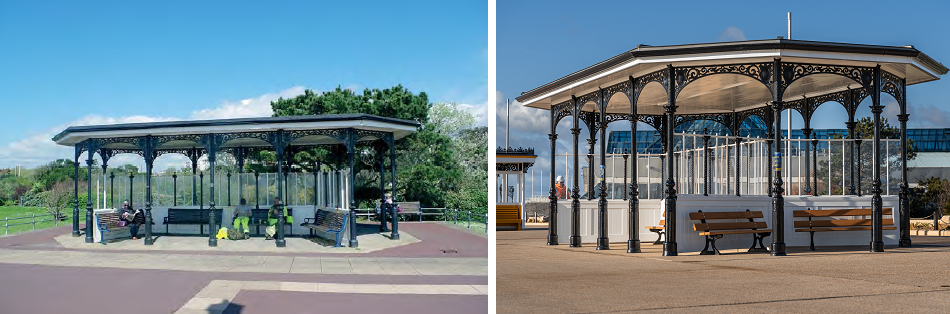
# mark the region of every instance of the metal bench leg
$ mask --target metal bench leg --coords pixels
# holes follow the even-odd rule
[[[716,247],[715,242],[717,239],[722,238],[723,235],[707,235],[706,238],[706,245],[700,255],[721,255],[721,254]],[[711,243],[712,249],[713,250],[709,250],[710,245]]]
[[[747,251],[749,252],[767,252],[768,250],[764,245],[762,241],[763,241],[763,239],[771,234],[771,233],[766,232],[768,233],[763,233],[753,234],[754,238],[753,239],[753,243],[752,247]]]
[[[811,251],[816,251],[816,250],[814,242],[814,237],[815,231],[810,231],[810,247]]]
[[[663,242],[662,240],[665,233],[665,231],[658,231],[650,230],[658,234],[658,239],[652,244],[656,245],[660,245],[664,243]]]

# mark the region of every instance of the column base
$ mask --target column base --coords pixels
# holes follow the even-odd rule
[[[275,241],[276,247],[277,247],[281,248],[286,247],[286,240],[284,239],[275,239]]]
[[[597,245],[596,250],[609,250],[609,239],[605,237],[598,237],[597,240]]]
[[[557,237],[557,235],[550,235],[548,236],[547,245],[559,245]]]
[[[641,244],[639,240],[628,240],[627,242],[628,246],[627,253],[639,253],[641,252],[640,245]]]
[[[884,243],[882,242],[872,242],[870,243],[871,249],[870,247],[870,252],[884,252]]]
[[[570,247],[581,247],[581,240],[580,236],[571,236],[570,239]]]
[[[771,250],[771,256],[787,256],[786,251],[786,244],[784,243],[772,243]]]
[[[73,232],[72,230],[72,236],[75,237],[79,237],[81,235],[79,231],[78,230],[74,230]]]
[[[662,256],[678,256],[677,243],[675,242],[664,242],[663,245],[663,252]]]
[[[84,240],[85,243],[94,243],[94,240],[91,234],[87,234]]]
[[[217,239],[215,238],[210,238],[208,243],[209,245],[209,247],[217,247]]]
[[[393,240],[399,240],[400,238],[400,234],[398,233],[392,233],[390,237],[392,241]]]
[[[154,240],[152,236],[146,236],[144,239],[144,245],[145,245],[149,246],[154,244]]]
[[[911,239],[901,239],[899,242],[899,247],[912,247],[912,244]]]
[[[358,247],[358,240],[354,239],[350,239],[349,242],[349,247]],[[280,242],[278,242],[278,246],[280,247]],[[278,241],[282,241],[284,240],[280,240]]]

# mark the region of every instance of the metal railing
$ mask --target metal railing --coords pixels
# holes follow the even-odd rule
[[[464,224],[467,229],[472,229],[472,222],[481,223],[484,225],[484,232],[487,233],[488,231],[488,223],[487,225],[488,215],[486,214],[474,214],[470,211],[461,211],[457,209],[443,209],[442,214],[444,222],[449,222],[451,217],[451,223],[458,225]],[[459,222],[459,218],[461,214],[463,219],[461,224]]]
[[[46,222],[53,221],[53,226],[55,227],[59,225],[60,219],[56,219],[55,214],[37,214],[33,213],[29,216],[15,217],[5,217],[3,220],[4,235],[9,235],[10,227],[25,225],[31,225],[30,231],[38,230],[36,224]],[[59,216],[64,218],[64,223],[68,223],[70,216],[64,213],[60,213]],[[11,223],[11,221],[26,221],[24,222],[17,222]],[[43,218],[48,217],[50,218]]]

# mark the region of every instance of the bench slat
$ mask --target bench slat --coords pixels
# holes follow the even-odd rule
[[[745,229],[762,229],[767,228],[767,222],[731,222],[729,223],[703,223],[693,224],[694,231],[709,231],[722,230]]]
[[[761,230],[739,230],[717,231],[713,231],[701,232],[698,234],[702,236],[709,235],[715,235],[734,234],[738,234],[761,233],[765,233],[773,231],[770,229],[763,229]]]
[[[868,208],[862,208],[858,209],[838,209],[816,210],[799,210],[793,211],[793,217],[823,217],[846,216],[867,216],[871,215],[872,209]],[[893,215],[893,208],[882,208],[883,215]]]
[[[873,228],[869,226],[864,227],[843,227],[821,228],[795,229],[795,232],[809,232],[813,231],[817,232],[828,231],[853,231],[868,230],[872,230]],[[882,227],[882,230],[896,230],[897,228],[893,226],[889,227]]]
[[[859,226],[872,226],[872,219],[838,219],[836,220],[814,220],[808,221],[806,220],[794,221],[794,227],[797,228],[822,227],[836,227]],[[893,225],[893,219],[882,219],[882,225]]]
[[[737,219],[760,218],[764,218],[763,212],[759,211],[742,211],[738,212],[697,212],[689,213],[690,220],[694,220],[727,219]]]

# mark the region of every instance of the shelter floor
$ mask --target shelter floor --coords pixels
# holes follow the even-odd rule
[[[524,231],[496,231],[497,313],[508,313],[675,312],[690,311],[723,312],[900,312],[913,309],[923,312],[946,312],[950,307],[950,279],[943,274],[950,266],[950,237],[912,237],[913,248],[886,247],[885,253],[870,253],[867,246],[839,247],[818,247],[814,253],[806,247],[789,247],[787,257],[773,257],[768,254],[729,250],[718,256],[684,254],[674,257],[662,257],[662,245],[653,245],[654,238],[642,239],[642,253],[626,254],[626,243],[611,243],[611,250],[595,250],[595,245],[586,243],[580,248],[570,248],[567,244],[545,246],[547,227],[532,224]]]

